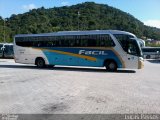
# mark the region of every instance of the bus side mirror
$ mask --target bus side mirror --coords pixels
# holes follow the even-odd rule
[[[131,49],[129,47],[127,52],[130,53],[131,53]]]

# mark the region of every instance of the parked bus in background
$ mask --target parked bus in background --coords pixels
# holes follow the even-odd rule
[[[19,63],[30,64],[34,64],[39,67],[59,65],[80,66],[104,67],[106,67],[106,71],[115,71],[119,68],[140,69],[143,67],[143,61],[141,49],[137,40],[137,37],[133,34],[128,32],[115,30],[92,30],[90,31],[69,31],[38,34],[26,34],[16,35],[14,38],[14,52],[15,62]]]
[[[4,58],[13,58],[14,56],[13,47],[13,43],[5,43],[3,46],[4,54]]]
[[[0,43],[0,57],[3,58],[13,58],[14,57],[13,48],[13,43]]]
[[[140,46],[141,47],[145,47],[145,41],[139,38],[138,39]]]
[[[143,56],[145,59],[156,59],[160,58],[160,47],[144,47],[142,48]]]
[[[3,56],[3,43],[0,43],[0,58],[4,57]]]

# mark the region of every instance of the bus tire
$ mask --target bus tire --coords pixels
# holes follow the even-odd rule
[[[38,68],[44,68],[45,66],[45,62],[43,58],[39,57],[40,58],[36,58],[35,63],[36,64]]]
[[[117,71],[117,65],[115,61],[113,60],[109,60],[105,61],[105,64],[104,65],[106,69],[106,71],[113,72]]]

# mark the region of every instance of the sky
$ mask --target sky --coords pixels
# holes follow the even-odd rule
[[[0,0],[0,16],[4,18],[8,18],[9,17],[13,14],[21,14],[25,12],[27,12],[32,9],[41,7],[50,8],[64,6],[69,6],[74,5],[79,3],[88,2],[86,1],[92,2],[104,4],[108,4],[108,5],[119,9],[125,12],[129,13],[141,21],[146,25],[152,26],[155,27],[160,28],[160,0]]]

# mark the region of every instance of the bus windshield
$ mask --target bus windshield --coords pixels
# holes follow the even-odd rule
[[[138,43],[134,37],[130,35],[126,35],[116,34],[114,35],[118,41],[121,45],[122,47],[125,52],[132,55],[139,56],[141,57],[142,56],[142,52],[141,51]]]
[[[13,45],[5,45],[4,53],[7,54],[13,54]]]

